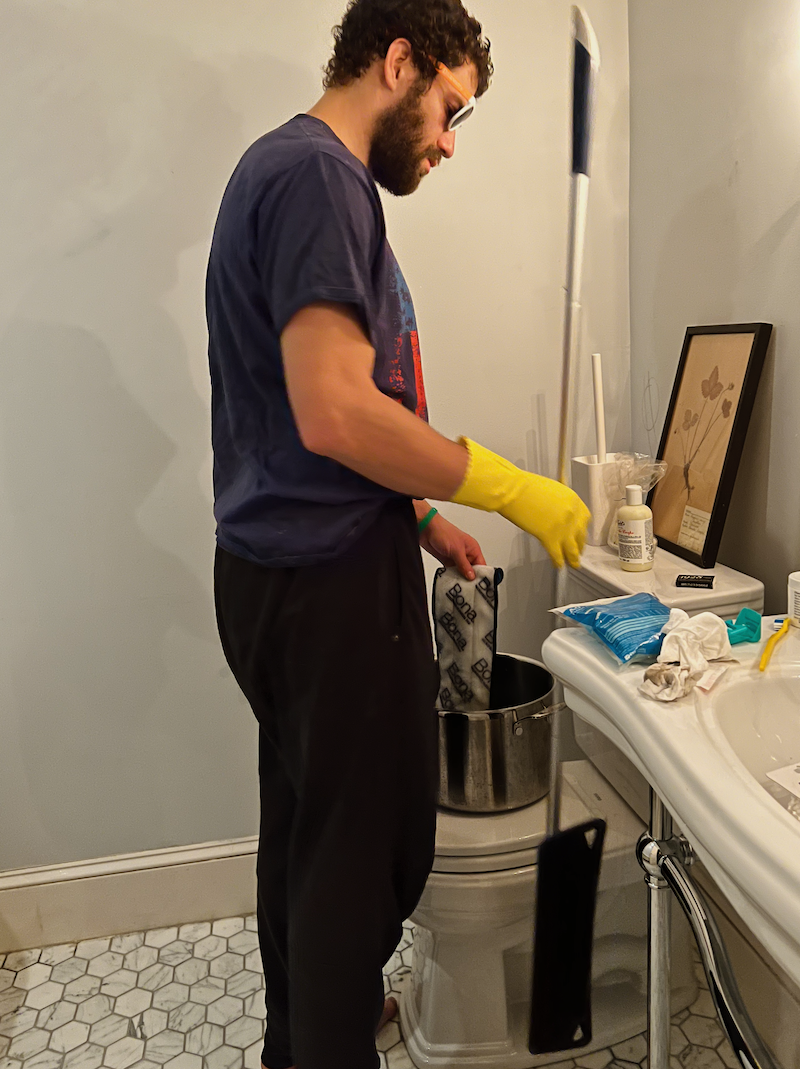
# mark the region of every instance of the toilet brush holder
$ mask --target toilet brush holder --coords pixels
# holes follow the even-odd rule
[[[571,458],[572,487],[591,511],[591,519],[587,532],[586,542],[590,545],[598,546],[607,544],[610,526],[615,517],[619,503],[617,499],[618,481],[618,466],[615,460],[598,463],[596,455]]]

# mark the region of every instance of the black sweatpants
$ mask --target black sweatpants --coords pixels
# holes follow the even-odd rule
[[[413,507],[407,500],[388,504],[347,556],[330,563],[292,568],[263,568],[218,548],[215,566],[215,592],[219,630],[226,659],[258,719],[261,820],[257,867],[259,940],[266,981],[267,1026],[262,1061],[269,1069],[374,1069],[378,1064],[374,1036],[383,1005],[382,968],[401,938],[402,922],[416,906],[433,862],[437,773],[436,684],[424,580]]]

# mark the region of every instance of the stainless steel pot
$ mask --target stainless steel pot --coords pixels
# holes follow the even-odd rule
[[[490,710],[485,712],[466,712],[439,710],[439,806],[451,809],[484,813],[516,809],[543,798],[549,789],[550,716],[563,706],[553,704],[554,678],[541,663],[518,655],[497,654],[494,659]]]

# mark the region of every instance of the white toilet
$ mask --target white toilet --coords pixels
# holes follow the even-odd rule
[[[401,1025],[409,1054],[415,1065],[485,1069],[537,1066],[570,1058],[569,1053],[532,1056],[528,1050],[537,847],[546,833],[545,799],[519,810],[486,815],[439,810],[434,868],[412,919],[416,925],[411,976],[401,999]],[[647,899],[634,848],[647,816],[647,786],[635,768],[600,735],[576,719],[576,737],[588,759],[565,762],[561,825],[566,828],[599,815],[608,822],[596,911],[593,971],[593,1040],[577,1054],[587,1054],[641,1033],[646,1027]],[[729,617],[745,606],[763,611],[763,584],[723,566],[702,573],[716,575],[714,591],[675,588],[676,574],[701,573],[699,569],[660,549],[651,573],[622,573],[612,549],[587,546],[580,571],[571,575],[570,601],[584,601],[645,590],[691,613],[709,610]],[[691,966],[691,937],[681,911],[675,907],[673,931],[673,1013],[691,1003],[697,986]]]

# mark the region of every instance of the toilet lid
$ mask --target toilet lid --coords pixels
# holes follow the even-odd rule
[[[502,864],[479,870],[488,871],[500,867],[517,867],[522,853],[532,858],[546,834],[547,798],[530,805],[513,811],[488,814],[468,813],[442,809],[438,810],[435,853],[437,858],[454,857],[463,858],[494,858],[500,855],[520,855],[505,859]],[[567,827],[591,818],[589,811],[565,781],[562,791],[562,826]],[[528,860],[520,863],[530,864],[535,862]]]

